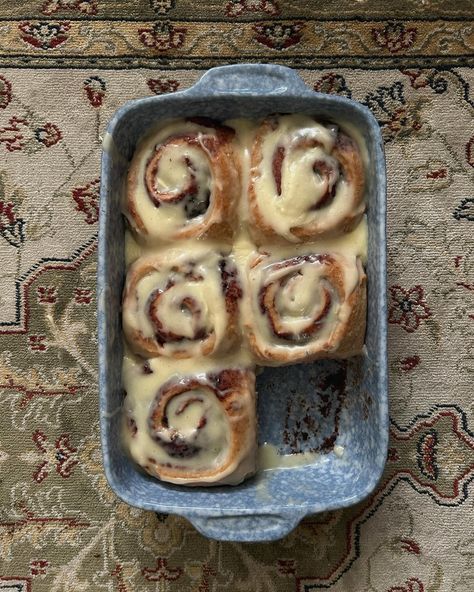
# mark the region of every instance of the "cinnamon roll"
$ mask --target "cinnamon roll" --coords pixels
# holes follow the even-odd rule
[[[323,237],[336,236],[350,231],[358,224],[365,210],[364,195],[364,168],[359,148],[355,140],[334,124],[319,122],[311,117],[303,115],[281,115],[266,118],[258,129],[252,150],[249,189],[248,194],[251,224],[255,238],[260,243],[273,239],[282,239],[292,242],[306,242]]]
[[[139,236],[150,242],[194,238],[203,236],[226,239],[231,238],[233,214],[240,192],[239,162],[233,148],[232,141],[235,133],[233,129],[206,118],[194,118],[170,122],[141,142],[132,160],[128,176],[126,215],[132,227]]]
[[[252,350],[259,363],[263,365],[280,365],[311,361],[320,358],[344,358],[361,353],[364,341],[366,308],[366,276],[358,257],[335,254],[315,254],[299,255],[281,260],[266,253],[254,257],[249,266],[249,291],[251,318],[245,324],[246,333]]]
[[[196,246],[189,253],[178,250],[173,250],[156,255],[139,258],[129,269],[123,296],[123,330],[133,351],[145,357],[161,356],[184,358],[209,355],[230,349],[239,333],[239,302],[242,296],[242,289],[236,268],[231,260],[220,252]]]
[[[256,455],[256,431],[255,376],[250,370],[230,368],[196,375],[182,376],[173,376],[158,388],[151,401],[143,405],[138,397],[129,394],[125,402],[125,426],[127,447],[133,459],[152,476],[172,483],[190,485],[215,485],[239,483],[255,471]],[[146,379],[154,381],[152,375]]]

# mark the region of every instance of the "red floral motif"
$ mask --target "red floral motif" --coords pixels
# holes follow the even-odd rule
[[[11,101],[12,95],[12,88],[11,84],[4,76],[0,75],[0,109],[6,108]]]
[[[24,118],[14,116],[9,119],[8,125],[0,128],[0,142],[5,144],[7,150],[11,152],[23,149],[26,145],[28,128],[28,121]]]
[[[415,89],[425,88],[428,86],[432,87],[435,91],[438,89],[435,76],[433,70],[417,69],[409,69],[407,70],[401,70],[401,73],[408,76],[410,83],[411,87]]]
[[[474,167],[474,136],[472,136],[466,145],[465,152],[466,150],[466,159],[468,163],[471,167]]]
[[[348,97],[350,98],[352,93],[347,86],[346,82],[343,76],[335,73],[331,72],[324,75],[318,80],[316,82],[313,87],[315,91],[328,94],[337,94]]]
[[[28,344],[31,351],[43,352],[47,350],[47,346],[45,342],[47,336],[43,335],[30,335],[28,338]]]
[[[77,304],[86,305],[90,304],[92,300],[92,289],[76,288],[74,294],[74,299]]]
[[[417,34],[417,28],[406,28],[404,24],[395,22],[389,22],[382,28],[372,28],[372,36],[376,44],[384,48],[388,49],[390,53],[396,53],[409,48],[414,44]]]
[[[176,27],[168,22],[162,21],[154,24],[152,28],[147,28],[139,29],[138,32],[140,41],[147,47],[162,51],[179,48],[183,46],[187,29],[178,27]]]
[[[442,94],[446,92],[448,88],[448,79],[443,76],[440,72],[435,69],[409,69],[407,70],[401,70],[401,73],[409,77],[411,88],[417,89],[429,87],[437,94]]]
[[[99,209],[99,194],[100,180],[96,179],[84,186],[77,187],[72,190],[72,195],[73,199],[76,203],[76,211],[83,212],[85,215],[85,219],[86,223],[92,225],[98,221]]]
[[[62,138],[61,132],[56,125],[49,122],[37,127],[33,127],[33,124],[28,119],[23,117],[14,116],[9,119],[8,124],[0,129],[0,143],[3,143],[8,151],[12,152],[22,150],[28,146],[35,145],[38,149],[38,143],[43,146],[50,147],[58,143]],[[33,152],[36,148],[33,146]]]
[[[31,560],[30,563],[30,572],[32,576],[44,575],[47,573],[47,569],[50,565],[48,561],[44,560]]]
[[[417,355],[413,355],[415,356],[409,356],[400,360],[400,367],[402,371],[407,372],[411,371],[412,370],[417,366],[419,365],[421,360],[419,356]]]
[[[268,23],[264,22],[255,24],[253,28],[256,34],[255,39],[257,42],[272,49],[283,50],[295,45],[301,41],[304,28],[304,23],[298,22],[288,24],[280,23]]]
[[[424,592],[425,590],[424,585],[420,579],[413,577],[405,581],[405,585],[397,586],[390,587],[386,592]]]
[[[117,581],[116,591],[119,592],[129,592],[129,591],[124,581],[123,572],[123,568],[122,564],[118,563],[117,563],[115,567],[111,572],[111,576],[115,577]]]
[[[68,38],[67,33],[71,26],[69,22],[63,21],[59,23],[49,23],[40,21],[35,23],[27,22],[23,22],[19,24],[19,28],[22,34],[20,36],[24,42],[38,49],[44,50],[52,49],[65,42]]]
[[[388,461],[392,462],[396,462],[400,460],[400,457],[397,449],[393,447],[392,447],[388,449],[387,457]]]
[[[433,316],[425,301],[423,288],[419,284],[406,290],[400,286],[396,285],[390,288],[390,305],[388,322],[392,324],[398,324],[405,330],[410,333],[415,331],[419,326],[421,321]]]
[[[85,14],[92,15],[97,14],[97,0],[46,0],[43,5],[42,10],[43,13],[49,15],[61,10],[71,10],[78,11]]]
[[[37,140],[46,147],[50,147],[58,143],[62,138],[62,134],[58,127],[54,124],[48,122],[41,127],[36,128],[34,132]]]
[[[0,201],[0,230],[4,230],[3,229],[14,224],[15,218],[15,214],[13,209],[15,205],[11,202],[6,202]]]
[[[37,291],[38,302],[41,304],[52,304],[56,303],[57,299],[57,288],[53,286],[38,286]]]
[[[173,581],[178,579],[182,575],[183,571],[181,568],[168,568],[167,562],[167,558],[156,558],[156,566],[153,568],[142,568],[142,574],[147,580],[152,581],[159,581],[163,580],[168,581]]]
[[[154,94],[159,95],[174,92],[178,89],[179,85],[178,81],[174,79],[169,79],[162,78],[158,79],[149,79],[147,82],[148,87]]]
[[[437,481],[439,474],[439,469],[437,461],[437,457],[438,453],[437,449],[438,443],[438,435],[436,429],[431,429],[421,436],[417,444],[417,463],[420,470],[421,474],[432,481]]]
[[[469,291],[474,291],[474,284],[470,284],[465,282],[456,282],[456,285],[465,289]]]
[[[105,97],[106,85],[104,80],[98,76],[91,76],[84,81],[84,89],[88,100],[91,105],[96,108],[101,106]]]
[[[424,88],[429,85],[429,81],[423,70],[416,69],[414,70],[401,70],[401,73],[409,77],[411,87],[415,89]]]
[[[230,0],[226,5],[225,9],[226,13],[229,17],[237,17],[246,12],[262,12],[274,16],[278,15],[281,12],[277,2],[273,0]]]
[[[409,186],[412,190],[419,191],[435,191],[449,187],[452,182],[453,171],[447,163],[439,160],[432,160],[431,158],[423,164],[410,167],[408,171]]]
[[[404,539],[401,539],[402,546],[402,550],[412,554],[419,555],[421,554],[421,550],[420,547],[414,540],[406,538],[402,538]]]
[[[447,177],[448,173],[448,169],[444,168],[440,168],[435,170],[429,171],[426,174],[426,178],[429,179],[443,179]]]
[[[14,210],[15,205],[11,202],[0,201],[0,235],[11,245],[17,248],[19,248],[25,239],[24,230],[24,220],[17,215]]]
[[[76,457],[77,449],[71,445],[69,434],[62,434],[55,440],[54,445],[50,443],[46,435],[42,431],[38,430],[33,433],[32,438],[38,450],[47,457],[34,469],[33,477],[36,482],[41,483],[49,474],[51,469],[54,467],[57,473],[63,478],[70,478],[74,467],[79,463]]]
[[[278,572],[282,575],[294,575],[296,572],[296,560],[292,559],[279,559],[277,562],[277,566]]]

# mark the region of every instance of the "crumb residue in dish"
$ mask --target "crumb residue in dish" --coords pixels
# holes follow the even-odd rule
[[[276,446],[265,442],[263,445],[259,446],[258,453],[258,458],[257,465],[259,470],[270,470],[275,469],[300,467],[314,464],[316,462],[322,457],[321,453],[305,452],[289,454],[281,454]]]

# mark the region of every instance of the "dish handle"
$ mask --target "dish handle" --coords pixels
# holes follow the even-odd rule
[[[225,541],[248,542],[259,542],[276,540],[282,538],[291,532],[298,524],[305,515],[299,513],[283,514],[269,514],[264,514],[250,515],[246,514],[229,516],[186,516],[197,530],[206,537],[217,540]]]
[[[192,95],[195,91],[199,93],[205,88],[207,93],[228,93],[237,92],[241,94],[258,95],[264,93],[268,93],[280,95],[307,94],[315,95],[295,71],[285,66],[262,64],[237,64],[216,67],[207,71],[186,93]]]

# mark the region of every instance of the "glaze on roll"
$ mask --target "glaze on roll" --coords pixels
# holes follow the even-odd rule
[[[242,296],[242,290],[236,269],[231,260],[222,253],[201,246],[189,251],[173,250],[160,254],[140,258],[133,264],[128,272],[123,301],[123,329],[133,351],[145,357],[160,356],[183,358],[206,356],[229,349],[238,337],[239,302]]]
[[[189,485],[215,485],[239,483],[255,472],[256,428],[255,401],[254,387],[255,381],[253,372],[238,367],[189,376],[172,377],[157,388],[156,394],[144,413],[144,405],[137,406],[137,398],[127,397],[125,404],[125,432],[130,454],[143,469],[155,477],[173,483]],[[152,375],[147,378],[154,384]]]
[[[282,365],[310,361],[320,358],[345,358],[361,353],[364,341],[366,305],[366,277],[359,259],[337,254],[305,254],[281,260],[268,254],[262,254],[254,257],[250,264],[248,276],[251,317],[245,327],[250,346],[258,362],[263,365]]]
[[[334,124],[322,123],[311,117],[303,115],[275,115],[265,119],[258,128],[252,150],[248,196],[250,213],[250,220],[255,239],[260,243],[281,239],[292,242],[306,242],[323,237],[336,236],[350,231],[358,224],[365,210],[364,195],[364,169],[360,151],[356,141]]]
[[[232,129],[205,117],[171,121],[141,141],[132,160],[128,176],[126,209],[125,214],[132,228],[141,239],[149,242],[166,241],[207,236],[227,240],[231,238],[233,230],[232,226],[236,202],[240,194],[239,164],[233,149],[232,139],[235,133]]]

